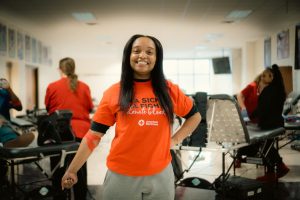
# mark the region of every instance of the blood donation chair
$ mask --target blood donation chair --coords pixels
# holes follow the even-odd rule
[[[270,130],[261,130],[257,127],[252,125],[246,124],[243,119],[239,108],[236,99],[228,95],[223,94],[219,95],[208,95],[207,104],[206,118],[208,130],[207,129],[208,142],[215,142],[221,146],[222,158],[222,172],[219,177],[217,177],[213,183],[210,183],[206,180],[199,177],[193,177],[185,178],[182,174],[182,178],[176,182],[176,186],[191,187],[205,189],[215,190],[216,192],[227,196],[231,194],[233,188],[240,191],[241,198],[248,194],[258,195],[257,196],[261,195],[262,185],[255,180],[249,180],[242,177],[235,177],[235,170],[232,177],[229,173],[233,166],[237,150],[242,147],[259,142],[264,143],[267,139],[276,142],[277,138],[285,132],[285,128],[278,128]],[[260,164],[264,164],[268,150],[265,150],[258,153],[257,157],[253,158],[248,158],[249,163]],[[204,148],[208,149],[210,147],[201,147],[189,146],[182,144],[175,147],[177,149],[183,150],[198,151],[200,153]],[[225,161],[228,154],[232,160],[231,164],[226,169]],[[244,183],[248,186],[242,189],[241,187]],[[236,184],[237,180],[242,184]]]
[[[36,124],[33,124],[38,131],[37,146],[32,146],[21,148],[6,148],[0,147],[0,157],[6,161],[10,169],[8,191],[10,195],[11,199],[20,199],[23,195],[25,199],[32,199],[30,195],[33,195],[32,191],[26,191],[26,185],[34,186],[33,185],[40,180],[29,180],[18,184],[18,166],[28,163],[34,163],[43,175],[45,180],[51,181],[52,176],[57,169],[65,165],[65,159],[68,154],[75,153],[79,147],[79,143],[76,142],[70,124],[72,113],[67,110],[58,110],[53,113],[54,114],[37,116]],[[39,163],[40,161],[55,156],[60,156],[60,161],[54,169],[47,173],[48,170],[43,168]],[[43,187],[43,184],[39,183],[40,190],[38,190],[39,196],[34,195],[36,199],[41,199],[49,197],[51,189]],[[17,123],[17,119],[14,123]]]

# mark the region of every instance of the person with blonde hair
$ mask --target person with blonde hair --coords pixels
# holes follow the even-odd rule
[[[285,98],[286,100],[286,93],[283,80],[282,75],[277,64],[271,66],[273,67],[269,67],[264,70],[261,76],[261,80],[265,85],[258,98],[257,105],[253,112],[251,116],[257,119],[257,125],[260,129],[265,130],[276,129],[274,128],[284,127],[284,120],[282,114]],[[278,149],[274,147],[272,140],[268,139],[264,145],[263,153],[266,153],[267,151],[266,160],[267,173],[263,176],[257,177],[257,180],[264,182],[273,182],[280,178],[284,176],[289,172],[289,168],[285,164],[282,158],[279,153]],[[263,145],[259,143],[257,143],[242,148],[238,150],[237,157],[239,161],[242,155],[255,156],[259,150]],[[237,161],[235,164],[236,165],[240,164]]]
[[[266,68],[265,73],[261,76],[264,82],[268,83],[259,97],[257,107],[254,112],[253,115],[258,118],[258,125],[261,129],[266,130],[272,129],[280,127],[284,127],[284,119],[282,115],[284,103],[286,98],[286,93],[282,75],[277,64],[273,64],[271,68]],[[277,148],[275,148],[271,140],[267,140],[266,147],[268,151],[266,158],[267,173],[263,176],[257,178],[257,180],[264,182],[273,182],[277,179],[283,177],[289,172],[289,168],[285,164],[282,159]]]
[[[260,94],[264,88],[268,83],[264,82],[262,79],[262,77],[265,72],[265,69],[261,74],[257,75],[255,79],[245,87],[242,91],[237,94],[237,99],[239,107],[240,107],[243,118],[248,120],[254,123],[257,123],[257,118],[253,117],[253,113],[257,106],[258,102],[258,98]]]

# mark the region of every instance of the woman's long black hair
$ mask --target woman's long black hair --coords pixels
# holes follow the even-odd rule
[[[132,49],[133,42],[138,38],[143,37],[147,37],[151,39],[154,43],[156,48],[156,62],[151,74],[152,85],[154,93],[158,99],[160,104],[165,112],[168,119],[170,123],[173,123],[173,106],[169,92],[169,90],[163,71],[163,49],[161,44],[158,39],[152,36],[148,36],[142,35],[137,34],[132,36],[126,44],[123,51],[122,70],[121,76],[120,87],[119,102],[121,111],[127,112],[133,99],[134,95],[134,90],[133,86],[134,82],[134,73],[132,69],[130,63],[130,57]]]
[[[273,74],[273,81],[270,83],[273,84],[277,89],[278,87],[278,91],[280,95],[279,98],[284,102],[286,98],[286,94],[283,78],[281,73],[279,69],[279,66],[277,64],[273,64],[271,69]]]

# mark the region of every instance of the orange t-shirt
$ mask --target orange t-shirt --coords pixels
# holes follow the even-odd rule
[[[120,83],[115,84],[105,91],[103,97],[93,118],[93,121],[109,126],[116,124],[115,135],[112,144],[110,152],[107,159],[107,165],[109,169],[117,173],[130,176],[143,176],[156,174],[163,170],[171,161],[170,148],[171,128],[166,116],[153,92],[150,80],[146,82],[134,82],[134,88],[135,96],[132,104],[127,113],[122,113],[119,108],[118,99],[119,99]],[[173,103],[174,113],[179,116],[184,116],[189,113],[193,106],[193,101],[181,91],[178,86],[168,81],[168,85],[171,99]]]

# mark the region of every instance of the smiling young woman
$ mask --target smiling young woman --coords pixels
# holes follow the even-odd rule
[[[105,91],[102,99],[94,115],[91,127],[83,140],[75,157],[66,172],[62,180],[62,187],[69,188],[73,186],[77,181],[77,177],[76,173],[85,162],[93,150],[110,126],[116,125],[115,132],[115,137],[112,142],[110,153],[107,158],[107,165],[108,169],[103,186],[103,200],[109,200],[113,199],[132,200],[152,199],[161,200],[174,200],[175,193],[174,182],[174,174],[172,169],[170,147],[180,142],[186,137],[191,134],[198,125],[201,119],[200,115],[192,100],[181,91],[178,86],[165,79],[163,71],[163,50],[160,42],[155,38],[151,36],[139,35],[134,35],[129,40],[124,47],[121,78],[120,82],[114,84]],[[180,116],[187,119],[171,138],[171,128],[173,123],[174,115]]]
[[[132,68],[134,72],[134,78],[137,79],[150,79],[151,75],[151,71],[153,70],[156,60],[156,54],[155,45],[153,41],[150,38],[146,37],[140,37],[133,43],[130,58],[130,63]]]

